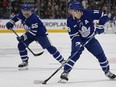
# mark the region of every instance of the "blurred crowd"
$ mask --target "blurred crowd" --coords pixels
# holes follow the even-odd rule
[[[16,14],[19,12],[20,12],[20,7],[23,3],[28,2],[33,6],[33,12],[37,13],[40,17],[40,18],[45,19],[64,19],[68,17],[68,6],[71,1],[75,1],[73,0],[0,0],[0,19],[6,19],[11,18]],[[85,10],[86,9],[101,10],[105,12],[107,15],[108,13],[109,18],[112,19],[116,18],[116,0],[77,0],[83,3],[82,4]]]

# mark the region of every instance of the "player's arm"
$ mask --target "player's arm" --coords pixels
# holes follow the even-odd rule
[[[32,39],[37,35],[38,27],[39,27],[38,22],[34,22],[31,26],[31,29],[23,35],[27,36],[26,37],[26,38],[31,39]]]
[[[93,16],[95,20],[99,20],[99,25],[104,25],[108,20],[108,16],[103,12],[98,10],[94,10],[93,12],[94,16]]]
[[[28,39],[34,39],[37,34],[38,29],[38,25],[39,26],[37,21],[36,21],[32,23],[29,31],[25,32],[22,36],[18,37],[17,38],[18,41],[23,42]]]
[[[76,48],[76,51],[82,50],[80,51],[84,50],[83,45],[82,47],[83,43],[82,45],[82,39],[81,41],[80,35],[77,29],[77,26],[75,26],[72,24],[72,20],[69,18],[67,21],[68,32],[72,43]]]
[[[106,14],[103,14],[105,13],[97,10],[94,10],[93,13],[94,20],[98,20],[99,22],[97,26],[96,27],[96,31],[99,35],[100,34],[104,32],[104,26],[105,24],[108,20],[108,18]]]
[[[42,21],[38,19],[33,21],[32,19],[33,24],[32,22],[30,29],[31,28],[30,30],[25,33],[20,37],[16,38],[19,40],[17,41],[22,41],[22,42],[28,39],[34,39],[38,34],[39,33],[43,30],[43,31],[46,30],[42,22],[40,22]],[[41,33],[41,35],[44,34],[46,33]]]
[[[38,35],[38,34],[42,36],[46,35],[46,29],[39,17],[37,17],[37,19],[33,21],[33,25],[32,23],[31,28],[27,33],[26,31],[26,36],[30,38],[32,38],[37,35]]]
[[[19,21],[18,16],[21,14],[17,14],[16,16],[11,19],[10,20],[10,21],[6,23],[7,30],[8,29],[12,29],[16,21],[17,23],[18,19]]]
[[[73,25],[73,18],[71,17],[70,16],[67,20],[68,33],[69,33],[71,39],[75,37],[75,36],[79,36],[79,31],[78,33],[77,26],[75,25]]]

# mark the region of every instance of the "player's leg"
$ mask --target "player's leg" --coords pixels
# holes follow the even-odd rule
[[[53,46],[50,42],[49,38],[46,36],[40,36],[42,37],[38,37],[38,41],[41,46],[44,48],[42,49],[47,49],[48,52],[52,55],[53,55],[54,58],[61,63],[65,62],[64,61],[64,59],[60,53],[57,49],[57,48]]]
[[[62,56],[59,51],[58,51],[56,47],[52,46],[48,46],[50,47],[46,48],[51,55],[53,55],[53,56],[56,60],[62,64],[66,61],[64,59]]]
[[[18,48],[20,56],[21,57],[22,63],[18,65],[19,69],[28,69],[28,58],[29,60],[27,49],[26,51],[26,46],[22,43],[24,42],[19,42],[18,44]],[[33,41],[27,40],[26,39],[25,43],[27,46]]]
[[[71,71],[75,63],[76,63],[77,60],[78,60],[81,54],[81,51],[78,53],[74,55],[74,53],[77,51],[71,52],[71,56],[69,57],[68,61],[65,63],[65,65],[64,65],[64,70],[60,77],[61,78],[60,82],[65,82],[68,81],[69,79],[68,79],[68,76]],[[74,55],[74,56],[73,55]],[[73,57],[72,57],[73,56]]]
[[[110,68],[109,63],[107,59],[101,46],[99,42],[94,38],[95,39],[92,39],[86,47],[90,53],[91,52],[98,60],[100,65],[106,76],[110,78],[110,79],[114,79],[116,76],[112,73],[110,72]]]
[[[69,58],[68,61],[65,63],[65,65],[64,65],[64,70],[60,77],[61,79],[60,82],[65,82],[65,81],[68,81],[68,75],[69,73],[72,69],[77,60],[78,60],[81,54],[84,49],[84,48],[80,48],[76,45],[76,42],[78,42],[78,39],[76,38],[73,39],[73,41],[72,41],[72,49],[71,49],[72,51],[71,51],[71,56]],[[76,53],[77,52],[77,53]],[[76,54],[75,53],[76,53]]]

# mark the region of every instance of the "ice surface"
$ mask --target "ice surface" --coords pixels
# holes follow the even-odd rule
[[[73,69],[70,74],[69,78],[69,82],[65,84],[58,83],[59,78],[61,73],[62,73],[62,70],[61,70],[48,81],[47,85],[37,84],[33,84],[33,81],[36,80],[44,80],[48,78],[55,70],[61,66],[46,50],[44,50],[44,54],[38,57],[34,57],[29,51],[29,58],[30,56],[29,63],[29,70],[23,71],[19,71],[17,67],[19,63],[21,63],[17,48],[17,43],[16,36],[12,33],[0,33],[0,87],[64,87],[62,86],[69,87],[116,87],[116,80],[111,81],[105,76],[98,63],[94,56],[90,54],[86,49],[81,56],[81,57],[76,63]],[[110,63],[111,71],[114,73],[116,73],[116,34],[101,34],[103,35],[98,35],[96,36],[102,45],[103,48]],[[50,33],[49,36],[53,45],[57,47],[57,48],[61,53],[64,57],[66,60],[70,54],[70,41],[69,37],[67,33]],[[30,47],[34,52],[39,52],[43,51],[41,47],[36,43],[35,42],[31,44]]]

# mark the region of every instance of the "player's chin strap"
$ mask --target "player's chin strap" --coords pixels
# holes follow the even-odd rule
[[[62,68],[69,59],[67,59],[65,63],[60,66],[54,73],[45,80],[43,81],[41,81],[42,84],[46,84],[58,71]],[[91,37],[90,38],[86,43],[82,45],[84,47],[94,38],[97,33],[93,33],[95,34]],[[78,51],[74,53],[70,58],[74,57],[78,52]],[[40,82],[40,81],[39,80],[38,84]],[[37,83],[37,81],[35,82]]]
[[[43,54],[45,52],[43,51],[39,53],[34,53],[23,41],[23,43],[30,52],[35,56],[39,56]],[[11,29],[13,33],[18,37],[20,36],[11,28],[10,31]]]

